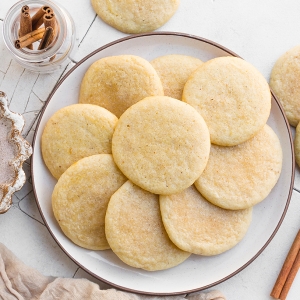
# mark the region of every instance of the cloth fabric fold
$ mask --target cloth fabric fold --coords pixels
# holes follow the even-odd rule
[[[26,265],[20,260],[5,246],[0,243],[0,300],[100,300],[187,300],[226,300],[223,294],[219,291],[214,291],[195,293],[190,295],[174,296],[149,296],[130,293],[113,289],[101,290],[97,284],[85,279],[63,278],[58,278],[49,276],[45,276],[36,270]]]

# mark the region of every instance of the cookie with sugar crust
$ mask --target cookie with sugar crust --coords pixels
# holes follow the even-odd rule
[[[111,154],[99,154],[83,158],[67,169],[59,179],[54,188],[52,195],[52,207],[55,218],[63,232],[73,243],[84,248],[94,250],[102,250],[110,248],[105,235],[105,216],[108,203],[110,198],[122,185],[127,179],[120,171],[115,164]]]
[[[245,235],[251,223],[252,217],[252,208],[241,210],[227,210],[214,205],[207,201],[197,190],[193,185],[182,192],[170,195],[160,195],[159,199],[160,203],[160,208],[164,225],[169,236],[175,245],[181,249],[195,254],[208,256],[220,254],[230,249],[239,243]]]
[[[271,104],[271,94],[269,86],[266,80],[263,76],[254,66],[242,59],[237,57],[228,56],[214,58],[202,64],[190,77],[185,85],[182,98],[187,103],[191,105],[202,115],[208,126],[210,133],[212,143],[222,146],[233,146],[244,142],[254,136],[266,123],[270,114]]]
[[[111,56],[102,58],[92,64],[85,73],[81,83],[79,95],[79,103],[95,104],[105,108],[117,116],[120,117],[124,111],[137,102],[148,96],[163,96],[164,94],[162,83],[157,73],[153,67],[148,61],[141,57],[133,55],[119,55],[117,56]]]
[[[281,172],[283,156],[280,141],[276,134],[270,126],[266,125],[253,138],[241,144],[231,147],[227,147],[212,145],[208,162],[204,171],[199,178],[195,181],[195,185],[198,190],[207,200],[216,205],[226,209],[244,209],[253,206],[262,201],[267,197],[277,182]]]
[[[164,91],[165,96],[168,96],[180,100],[182,99],[182,94],[184,86],[192,72],[196,70],[203,62],[199,59],[195,57],[186,55],[175,54],[160,56],[151,61],[150,62],[157,72],[160,78],[163,85]]]
[[[92,6],[96,13],[103,21],[116,29],[125,33],[140,33],[153,31],[165,24],[175,13],[179,6],[180,0],[166,0],[162,1],[156,0],[134,0],[136,1],[128,0],[122,0],[124,1],[114,0],[109,1],[101,0],[91,0]]]
[[[171,194],[182,190],[193,184],[196,179],[201,175],[206,165],[209,156],[210,146],[210,141],[209,132],[206,123],[197,111],[191,106],[179,100],[166,96],[148,97],[130,107],[120,118],[115,129],[112,140],[112,152],[115,162],[128,179],[145,190],[157,194]]]
[[[111,154],[112,150],[112,137],[118,118],[113,114],[107,110],[99,106],[88,104],[75,104],[65,107],[54,113],[47,122],[43,131],[41,139],[41,147],[43,159],[47,167],[53,176],[58,180],[65,170],[78,160],[91,155],[100,154]]]
[[[109,202],[106,214],[105,223],[105,231],[108,242],[113,252],[124,262],[132,267],[144,269],[150,271],[154,271],[168,269],[181,263],[187,259],[191,254],[180,249],[170,240],[162,222],[159,204],[159,196],[146,191],[133,184],[130,180],[123,184],[112,196]]]
[[[300,120],[300,56],[300,44],[290,49],[278,58],[273,67],[270,78],[270,86],[271,88],[282,105],[286,114],[288,120],[291,126],[296,127]]]

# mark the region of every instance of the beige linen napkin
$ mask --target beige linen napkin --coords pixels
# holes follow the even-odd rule
[[[186,299],[193,300],[225,300],[225,297],[218,291],[211,291],[207,293],[197,293],[192,295],[182,296],[163,296],[159,297],[138,295],[120,291],[114,289],[100,290],[98,285],[85,279],[63,278],[57,278],[43,275],[36,270],[27,266],[22,262],[8,249],[4,245],[0,243],[0,299],[3,300],[83,300],[144,300],[182,300]]]

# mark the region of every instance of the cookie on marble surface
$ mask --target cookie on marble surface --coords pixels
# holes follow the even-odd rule
[[[150,62],[157,72],[162,82],[165,96],[168,96],[180,100],[182,99],[182,94],[184,86],[192,72],[196,70],[203,62],[199,59],[191,56],[185,55],[174,54],[170,55],[161,56],[156,58]]]
[[[114,253],[125,263],[133,267],[153,271],[167,269],[175,266],[181,263],[188,258],[191,254],[177,248],[170,240],[165,230],[161,217],[159,205],[159,196],[146,191],[133,184],[131,181],[127,181],[124,185],[113,194],[108,205],[105,221],[105,230],[107,239],[110,246]]]
[[[283,106],[285,112],[290,125],[296,127],[300,120],[300,45],[299,45],[289,50],[280,57],[276,62],[272,70],[270,78],[270,86],[273,91]]]
[[[279,139],[273,130],[266,124],[261,131],[250,140],[236,146],[229,147],[225,147],[214,145],[211,146],[210,156],[206,168],[199,178],[196,180],[195,185],[199,191],[207,200],[216,205],[226,209],[231,209],[235,210],[248,208],[260,202],[266,198],[276,183],[280,175],[282,166],[282,151]]]
[[[170,238],[176,246],[185,251],[200,255],[204,255],[208,256],[220,254],[235,246],[245,235],[250,225],[252,217],[252,208],[241,210],[226,210],[212,204],[205,199],[197,190],[194,185],[181,192],[170,195],[160,195],[159,197],[162,219],[166,230]]]
[[[108,154],[100,154],[87,157],[80,160],[67,169],[59,179],[53,190],[52,199],[52,206],[55,217],[60,227],[65,235],[76,244],[84,248],[95,250],[100,250],[109,249],[105,234],[105,216],[108,203],[110,198],[116,190],[118,190],[122,185],[127,180],[114,163],[112,155]]]
[[[223,146],[231,146],[239,144],[251,138],[265,125],[270,114],[271,104],[271,95],[268,83],[259,71],[250,64],[242,59],[235,57],[219,57],[210,60],[202,64],[189,78],[184,88],[182,100],[192,105],[202,116],[208,125],[212,143]]]
[[[125,110],[137,102],[148,96],[160,96],[164,95],[163,89],[161,81],[152,65],[146,60],[140,57],[132,55],[122,55],[118,56],[112,56],[103,58],[93,63],[89,68],[85,74],[81,84],[79,99],[80,103],[96,104],[105,108],[117,116],[120,117]]]
[[[209,156],[210,144],[209,132],[205,122],[193,107],[181,101],[165,96],[159,97],[148,97],[132,106],[120,117],[113,135],[112,144],[112,151],[114,159],[120,169],[133,183],[150,192],[157,194],[169,194],[183,190],[192,184],[199,177],[206,165]]]
[[[107,110],[99,106],[87,104],[75,104],[63,108],[54,113],[48,121],[43,131],[41,142],[42,155],[45,163],[53,176],[58,179],[68,167],[80,159],[87,156],[104,153],[111,154],[111,142],[114,129],[118,119],[117,117]]]
[[[93,8],[98,15],[104,22],[117,29],[125,33],[140,33],[153,31],[166,23],[174,14],[178,8],[180,0],[166,0],[162,1],[156,0],[143,0],[145,1],[137,0],[134,1],[126,0],[121,1],[117,0],[108,1],[100,0],[91,0]]]

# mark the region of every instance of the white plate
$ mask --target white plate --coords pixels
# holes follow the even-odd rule
[[[33,144],[34,152],[32,159],[32,172],[33,184],[38,206],[45,222],[51,234],[68,256],[84,269],[97,278],[118,288],[140,293],[161,295],[172,294],[183,294],[188,292],[201,290],[210,287],[231,277],[249,265],[264,249],[274,236],[282,222],[289,204],[294,180],[294,161],[292,139],[288,124],[282,108],[278,102],[273,96],[271,113],[268,123],[278,135],[283,149],[283,169],[278,182],[268,197],[254,208],[253,221],[244,239],[232,249],[220,255],[209,257],[193,255],[179,266],[163,271],[149,272],[129,267],[120,261],[110,250],[102,251],[90,251],[77,246],[64,236],[54,218],[51,207],[51,196],[53,188],[56,182],[51,176],[44,164],[42,159],[40,145],[42,131],[47,121],[58,109],[77,102],[80,84],[83,76],[90,65],[97,60],[106,56],[129,54],[137,55],[149,60],[162,55],[171,54],[183,54],[197,57],[204,61],[220,56],[237,55],[229,50],[210,41],[193,36],[177,33],[170,33],[162,32],[128,37],[109,44],[93,52],[78,63],[59,83],[50,96],[39,120]]]

